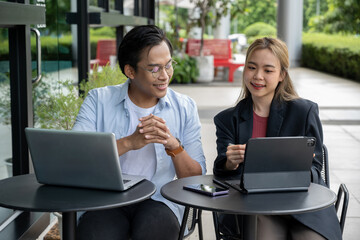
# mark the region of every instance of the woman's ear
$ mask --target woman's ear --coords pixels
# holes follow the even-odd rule
[[[287,71],[283,70],[282,70],[280,74],[280,82],[282,82],[285,78],[287,74]]]
[[[128,78],[133,79],[135,78],[135,71],[132,66],[131,66],[128,64],[127,63],[124,67],[125,74]]]

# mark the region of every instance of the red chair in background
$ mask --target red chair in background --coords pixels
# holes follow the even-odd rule
[[[231,40],[225,39],[204,39],[203,51],[204,55],[214,55],[214,67],[227,67],[229,70],[228,81],[233,83],[233,78],[235,70],[241,66],[244,66],[244,63],[235,62],[232,57]],[[188,39],[186,47],[186,53],[190,56],[200,56],[200,41],[202,40],[196,39]]]
[[[95,65],[102,66],[106,66],[110,61],[110,56],[117,56],[116,41],[115,39],[107,39],[105,40],[99,40],[97,44],[96,55],[96,59],[94,59],[90,60],[90,68],[93,69]]]

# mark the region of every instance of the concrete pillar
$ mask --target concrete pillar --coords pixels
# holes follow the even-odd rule
[[[191,28],[189,34],[189,38],[197,39],[201,39],[201,28],[196,26],[195,26]],[[195,8],[191,10],[189,9],[190,18],[193,19],[199,19],[200,17],[200,10],[199,8]]]
[[[219,22],[218,26],[215,29],[214,34],[214,38],[217,39],[228,39],[228,37],[230,33],[230,14],[226,14],[228,15],[222,17]]]
[[[299,67],[300,65],[302,44],[303,15],[303,0],[278,0],[277,23],[277,37],[282,40],[287,44],[289,52],[290,67]]]
[[[231,21],[230,20],[230,5],[228,11],[228,12],[226,16],[222,16],[217,27],[215,29],[214,34],[214,38],[217,39],[228,39],[229,34],[230,34]]]

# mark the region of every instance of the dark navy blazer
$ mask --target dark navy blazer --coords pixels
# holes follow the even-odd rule
[[[322,126],[319,118],[318,105],[308,100],[299,98],[291,101],[281,102],[274,100],[271,105],[266,134],[267,137],[290,136],[309,136],[317,138],[315,149],[315,156],[313,160],[311,171],[311,176],[312,182],[326,186],[321,177],[322,161],[322,149],[323,139]],[[216,126],[217,144],[217,151],[218,155],[214,163],[213,171],[215,176],[239,179],[242,169],[242,163],[237,170],[224,170],[224,166],[226,161],[226,151],[229,143],[238,144],[246,144],[248,140],[252,136],[253,120],[253,103],[251,98],[246,98],[241,101],[234,107],[225,110],[221,112],[214,117],[214,121]],[[330,207],[323,210],[309,213],[293,215],[297,220],[319,233],[330,240],[337,240],[342,239],[340,225],[334,207]]]

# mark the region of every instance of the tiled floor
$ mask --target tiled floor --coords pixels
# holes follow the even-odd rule
[[[359,239],[360,229],[360,130],[360,84],[355,82],[319,72],[303,68],[295,68],[290,70],[290,75],[293,80],[299,95],[318,103],[320,110],[320,117],[323,123],[324,141],[328,148],[330,167],[330,177],[331,189],[337,192],[338,187],[340,183],[345,183],[350,193],[350,200],[343,237],[346,240],[354,240]],[[237,71],[234,83],[230,83],[222,81],[215,81],[211,83],[206,83],[187,85],[174,85],[170,86],[175,90],[188,95],[194,99],[197,103],[202,124],[202,138],[205,155],[207,159],[207,173],[212,175],[212,170],[213,162],[216,156],[216,144],[215,127],[213,123],[213,118],[215,114],[222,110],[235,104],[240,92],[241,82],[241,73]],[[202,215],[203,221],[203,232],[205,240],[211,240],[215,238],[211,212],[204,211]],[[195,232],[187,239],[193,240],[198,239],[198,233],[196,228]]]

